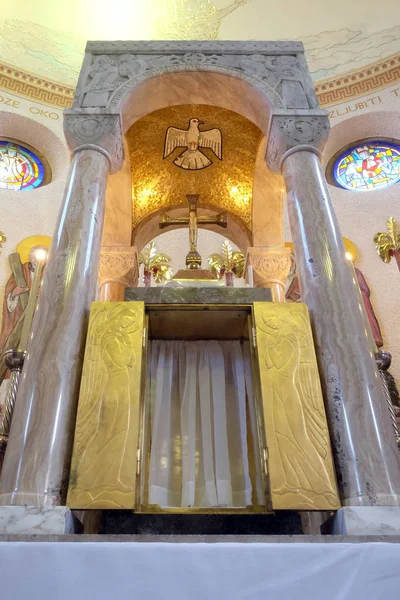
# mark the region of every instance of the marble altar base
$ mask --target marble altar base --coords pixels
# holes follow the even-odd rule
[[[355,535],[359,536],[368,535],[386,535],[384,536],[400,535],[400,507],[392,506],[367,506],[351,507],[343,507],[334,514],[321,528],[322,534],[340,535],[351,536]]]
[[[0,534],[21,534],[50,535],[71,534],[80,533],[82,527],[79,521],[67,507],[63,506],[48,507],[28,506],[18,506],[0,506]]]

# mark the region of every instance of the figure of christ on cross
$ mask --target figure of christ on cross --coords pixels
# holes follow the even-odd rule
[[[201,269],[202,259],[197,249],[198,231],[198,224],[215,224],[226,229],[227,225],[227,218],[226,213],[222,213],[218,214],[214,217],[202,216],[197,216],[197,203],[200,195],[186,195],[189,205],[189,217],[172,217],[164,214],[159,225],[160,230],[172,225],[183,224],[189,224],[189,239],[190,249],[186,257],[186,265],[188,269]]]

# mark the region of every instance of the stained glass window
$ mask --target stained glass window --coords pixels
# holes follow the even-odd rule
[[[382,189],[390,186],[400,181],[400,145],[389,142],[377,141],[369,141],[365,142],[361,142],[349,148],[337,158],[334,164],[333,171],[333,175],[334,179],[339,186],[346,189],[357,191],[364,191]]]
[[[31,150],[24,146],[17,143],[5,140],[0,140],[0,188],[10,190],[25,190],[37,188],[42,184],[45,176],[45,169],[42,160]]]

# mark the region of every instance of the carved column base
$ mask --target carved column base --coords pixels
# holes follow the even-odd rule
[[[123,301],[125,287],[136,287],[138,284],[138,259],[136,247],[103,246],[101,250],[99,271],[100,297],[100,301]]]
[[[246,262],[246,272],[249,265],[253,267],[254,286],[265,288],[267,287],[271,289],[273,301],[280,302],[285,302],[285,283],[288,276],[291,264],[290,248],[280,247],[250,247],[247,249]]]

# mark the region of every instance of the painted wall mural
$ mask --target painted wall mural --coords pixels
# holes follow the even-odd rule
[[[0,189],[13,190],[17,191],[26,190],[30,190],[38,187],[43,183],[45,176],[45,168],[40,158],[32,151],[23,145],[5,140],[0,140]]]
[[[67,85],[75,86],[83,56],[85,44],[88,39],[204,39],[282,39],[286,37],[304,42],[308,62],[314,81],[335,77],[366,66],[400,52],[400,25],[392,26],[392,14],[396,14],[396,0],[387,0],[384,13],[374,21],[369,18],[377,8],[371,0],[365,0],[361,14],[357,5],[347,4],[341,18],[341,1],[333,12],[326,7],[326,22],[321,19],[321,3],[310,0],[307,11],[298,12],[298,0],[287,0],[286,14],[295,14],[296,34],[292,34],[290,24],[280,17],[271,0],[149,0],[145,3],[133,0],[126,1],[125,6],[115,7],[116,18],[111,31],[106,7],[96,7],[95,18],[89,18],[90,7],[78,6],[77,0],[70,0],[67,13],[62,15],[62,8],[45,9],[47,14],[38,10],[22,19],[13,18],[12,9],[6,7],[0,16],[0,57],[5,63]],[[135,21],[128,18],[135,15]]]
[[[324,31],[315,35],[303,36],[299,38],[304,43],[307,59],[311,72],[314,81],[332,77],[344,73],[364,67],[400,51],[400,25],[372,32],[345,28],[336,30]]]
[[[192,39],[213,40],[218,38],[219,34],[219,30],[223,20],[239,8],[251,2],[251,0],[233,0],[224,6],[220,7],[218,2],[210,0],[168,0],[165,4],[164,10],[160,10],[156,18],[155,24],[156,28],[156,39],[169,39],[184,40]]]
[[[379,141],[370,141],[366,142],[361,142],[349,148],[336,159],[333,169],[333,177],[339,187],[354,191],[364,191],[381,189],[386,188],[400,181],[400,145]]]
[[[48,250],[50,246],[51,238],[47,236],[39,235],[33,235],[21,241],[17,246],[16,251],[9,255],[9,259],[11,270],[11,274],[5,286],[4,297],[0,335],[0,356],[7,350],[13,348],[17,348],[19,344],[27,305],[30,291],[37,262],[35,251],[40,248]],[[0,386],[4,378],[7,370],[3,360],[0,363]]]

